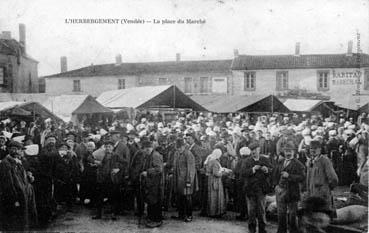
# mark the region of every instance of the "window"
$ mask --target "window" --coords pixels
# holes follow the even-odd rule
[[[209,78],[207,77],[200,77],[200,93],[209,93]]]
[[[318,91],[324,91],[329,90],[329,71],[318,71],[317,73],[317,77]]]
[[[118,89],[125,89],[125,79],[119,79],[118,82]]]
[[[255,89],[255,72],[245,72],[244,75],[244,90],[247,91],[254,91]]]
[[[77,92],[81,91],[80,82],[80,80],[73,80],[73,92]]]
[[[288,90],[288,71],[277,71],[276,74],[276,89],[279,91]]]
[[[4,84],[5,70],[3,67],[0,67],[0,85],[3,85]]]
[[[185,83],[184,92],[187,93],[192,93],[192,78],[190,77],[185,77],[184,79]]]
[[[364,90],[369,90],[369,69],[365,69],[364,72]]]
[[[167,82],[167,78],[159,78],[159,85],[166,85],[168,81]]]

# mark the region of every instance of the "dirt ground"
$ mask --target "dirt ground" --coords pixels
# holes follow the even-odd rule
[[[175,212],[165,212],[165,219],[161,227],[152,229],[146,228],[143,223],[138,227],[138,218],[133,215],[132,213],[126,216],[120,216],[117,221],[113,221],[108,218],[110,214],[106,214],[102,220],[91,220],[91,210],[81,207],[77,207],[71,212],[64,213],[59,215],[55,222],[50,225],[45,231],[52,232],[133,232],[144,233],[148,232],[152,233],[157,232],[170,233],[174,232],[179,233],[192,233],[196,232],[203,233],[207,232],[212,233],[248,233],[247,222],[236,221],[234,213],[230,212],[225,215],[223,219],[215,220],[208,218],[198,216],[198,212],[195,212],[193,222],[187,223],[181,221],[173,220],[169,217],[176,214]],[[267,232],[276,232],[277,226],[275,222],[269,222],[267,225]]]

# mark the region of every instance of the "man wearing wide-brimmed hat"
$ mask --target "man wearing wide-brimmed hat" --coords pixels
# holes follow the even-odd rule
[[[310,144],[310,157],[307,163],[307,186],[308,196],[316,196],[324,198],[328,203],[330,208],[333,208],[332,190],[337,186],[338,182],[338,178],[336,173],[334,170],[332,163],[326,155],[321,155],[321,148],[322,146],[320,142],[313,140]]]

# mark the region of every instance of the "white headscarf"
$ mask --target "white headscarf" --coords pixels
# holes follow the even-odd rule
[[[204,163],[204,165],[207,165],[211,160],[218,159],[221,157],[222,153],[223,152],[219,149],[214,149],[212,153],[209,155],[207,157]]]

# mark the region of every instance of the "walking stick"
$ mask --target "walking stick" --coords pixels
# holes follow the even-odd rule
[[[141,208],[142,208],[142,198],[143,200],[142,195],[142,176],[140,173],[139,178],[139,188],[138,205],[139,205],[138,208],[138,228],[140,228],[142,216],[143,212]]]

